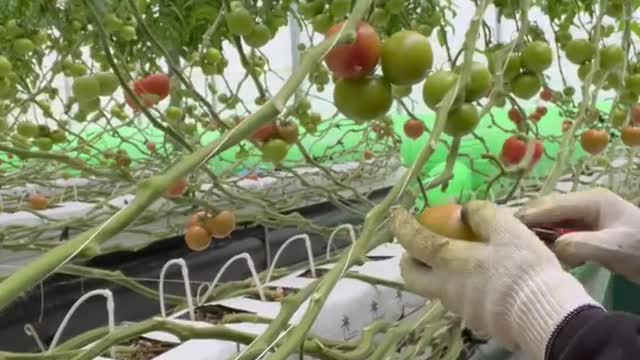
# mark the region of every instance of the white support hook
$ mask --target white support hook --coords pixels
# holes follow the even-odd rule
[[[46,351],[45,347],[35,329],[31,324],[25,324],[24,329],[25,333],[29,336],[33,338],[36,344],[40,351],[44,353]]]
[[[275,255],[272,263],[269,269],[265,282],[265,284],[269,282],[278,259],[281,254],[286,247],[295,240],[302,239],[304,240],[309,262],[311,273],[314,278],[316,277],[315,265],[313,255],[310,238],[308,234],[300,234],[292,237],[287,240],[282,244],[278,250]]]
[[[224,272],[232,263],[240,259],[245,259],[257,288],[261,300],[266,301],[260,280],[255,269],[255,265],[252,259],[249,254],[246,252],[235,256],[228,260],[217,273],[214,279],[209,286],[208,290],[203,297],[197,299],[198,304],[200,305],[210,296],[221,277]]]
[[[163,266],[160,273],[159,286],[159,298],[161,314],[162,318],[166,318],[166,311],[164,299],[164,282],[166,271],[173,265],[178,265],[181,269],[182,277],[184,285],[188,308],[191,321],[195,321],[195,315],[190,283],[189,276],[189,271],[186,263],[184,259],[180,258],[170,260]]]
[[[331,247],[332,244],[336,234],[342,229],[346,229],[348,232],[349,237],[352,243],[352,245],[355,244],[356,238],[354,229],[352,225],[350,224],[344,224],[335,228],[328,238],[326,252],[326,259],[328,260],[330,259]]]
[[[60,339],[62,332],[67,325],[71,317],[76,311],[80,305],[81,305],[87,300],[92,297],[100,295],[105,297],[108,317],[108,321],[109,333],[113,332],[115,325],[115,320],[114,301],[112,292],[107,289],[98,289],[89,292],[80,297],[72,306],[63,319],[55,334],[47,352],[50,353],[56,346]],[[114,348],[111,348],[111,357],[115,359],[115,352]]]

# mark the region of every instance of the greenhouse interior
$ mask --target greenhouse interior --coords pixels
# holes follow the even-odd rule
[[[194,360],[547,359],[592,359],[557,355],[555,337],[578,309],[591,306],[602,316],[621,311],[630,322],[640,311],[640,159],[640,1],[623,0],[0,0],[0,360]],[[535,281],[546,284],[544,296],[566,312],[533,309],[544,301],[527,294]],[[543,324],[542,335],[534,336],[519,328]],[[640,351],[633,356],[596,359],[639,359]]]

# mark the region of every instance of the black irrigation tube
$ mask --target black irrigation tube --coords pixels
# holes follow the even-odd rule
[[[47,346],[63,317],[71,306],[84,293],[94,289],[108,287],[114,293],[116,322],[135,321],[150,317],[160,313],[157,300],[148,299],[126,288],[95,279],[81,279],[77,277],[64,275],[54,275],[45,281],[43,287],[45,298],[43,321],[39,323],[41,304],[41,292],[38,286],[0,313],[0,349],[6,351],[37,351],[34,340],[24,333],[24,324],[31,323]],[[295,227],[269,231],[269,247],[265,247],[263,227],[252,227],[237,229],[229,239],[215,242],[206,252],[194,253],[187,251],[182,237],[174,237],[157,242],[140,251],[108,254],[94,259],[86,265],[102,269],[121,271],[128,276],[139,278],[157,278],[162,265],[170,259],[183,257],[188,265],[192,281],[211,281],[220,267],[230,258],[242,252],[248,252],[252,257],[259,272],[266,269],[268,257],[265,250],[269,249],[271,259],[283,242],[299,232]],[[76,335],[107,323],[104,299],[97,298],[87,301],[72,319],[63,335],[62,341]],[[297,210],[304,216],[321,225],[333,226],[345,223],[360,224],[363,220],[328,203],[322,203]],[[286,255],[279,260],[278,266],[289,266],[304,261],[307,255],[302,243],[295,243],[286,249]],[[242,280],[251,276],[245,264],[239,263],[231,265],[221,281]],[[325,242],[318,237],[311,236],[314,247],[314,253],[317,257],[325,252]],[[184,289],[181,283],[167,283],[164,287],[168,293],[182,296]],[[385,188],[372,193],[369,198],[375,202],[381,200],[389,189]],[[167,272],[167,279],[177,279],[181,278],[176,267]],[[157,289],[157,282],[141,282],[147,286]],[[336,241],[336,246],[347,246],[347,241]]]

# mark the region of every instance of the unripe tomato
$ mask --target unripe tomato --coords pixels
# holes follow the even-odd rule
[[[479,240],[470,227],[462,221],[461,214],[462,206],[455,204],[449,204],[440,206],[428,208],[418,217],[418,221],[430,231],[437,234],[448,238],[471,241],[477,241]]]
[[[542,85],[541,81],[536,74],[523,73],[517,76],[511,83],[511,90],[514,95],[519,98],[526,100],[530,99],[534,96],[539,92]]]
[[[351,0],[333,0],[331,3],[331,9],[330,7],[331,14],[335,19],[339,19],[345,17],[349,12],[351,5]]]
[[[520,110],[514,107],[513,107],[509,110],[508,115],[509,119],[517,125],[518,125],[523,122],[524,122],[524,116]]]
[[[176,198],[182,196],[185,192],[187,187],[187,183],[186,179],[183,178],[168,188],[166,195],[168,197],[172,198]]]
[[[625,86],[627,90],[631,91],[636,94],[640,94],[640,74],[631,74],[629,75],[628,75],[625,82]]]
[[[229,236],[236,226],[236,219],[234,213],[227,210],[223,210],[218,215],[209,218],[205,220],[204,224],[204,228],[215,238],[221,239]]]
[[[53,146],[53,142],[50,138],[46,137],[39,137],[34,140],[34,144],[39,150],[43,151],[47,151],[51,150]]]
[[[100,90],[100,96],[109,96],[113,94],[117,90],[120,85],[118,77],[114,74],[110,72],[101,72],[96,74],[95,75],[95,79],[98,81]]]
[[[393,100],[390,83],[380,77],[372,77],[368,78],[355,80],[339,79],[334,88],[334,103],[337,109],[344,115],[356,121],[366,121],[375,119],[387,113],[391,107]]]
[[[596,49],[595,45],[590,41],[586,39],[573,39],[566,44],[564,48],[565,54],[568,60],[574,64],[581,65],[588,62],[592,60],[595,53]]]
[[[516,77],[520,73],[521,69],[521,62],[520,55],[516,54],[511,54],[511,55],[506,62],[506,68],[504,62],[500,66],[504,68],[503,77],[504,80],[509,81]],[[487,53],[487,57],[488,67],[492,73],[496,73],[500,70],[497,65],[498,55],[498,51],[491,51]]]
[[[75,97],[81,102],[87,100],[91,100],[99,97],[101,92],[100,84],[96,78],[92,76],[83,76],[75,79],[72,85],[72,90]]]
[[[31,194],[29,201],[30,201],[30,205],[33,210],[43,210],[47,208],[49,203],[48,198],[41,194],[33,194],[32,196]]]
[[[423,122],[419,120],[415,119],[410,119],[405,122],[404,127],[404,131],[407,137],[411,138],[412,139],[417,139],[422,136],[425,130],[425,126]]]
[[[185,234],[185,242],[189,249],[196,251],[202,251],[206,249],[210,246],[211,242],[211,237],[207,231],[207,230],[200,226],[195,225],[188,228]]]
[[[460,106],[455,108],[450,111],[445,125],[444,132],[449,135],[452,136],[460,137],[470,133],[476,128],[480,120],[477,108],[473,104],[465,103]]]
[[[610,138],[609,133],[603,130],[591,129],[583,133],[581,137],[580,142],[584,150],[590,154],[595,156],[601,153],[607,146],[609,142]]]
[[[256,24],[251,32],[243,37],[243,39],[248,46],[255,48],[259,48],[265,45],[271,40],[272,36],[270,29],[266,25],[262,24]]]
[[[412,88],[411,86],[392,86],[392,93],[394,97],[398,97],[401,98],[409,96],[411,94]]]
[[[9,74],[12,70],[12,63],[4,56],[0,56],[0,76],[3,77],[8,76]]]
[[[485,64],[478,62],[473,62],[471,70],[471,75],[469,81],[466,86],[465,101],[470,102],[477,100],[487,95],[491,88],[493,77],[487,66]]]
[[[25,56],[32,52],[35,48],[35,46],[31,40],[26,38],[22,38],[14,41],[13,46],[14,51],[15,51],[18,56]]]
[[[451,71],[438,71],[429,76],[424,83],[423,92],[423,99],[425,103],[430,109],[435,110],[450,89],[455,86],[458,76],[457,74]]]
[[[269,123],[261,126],[255,133],[251,135],[251,140],[260,144],[264,143],[274,138],[277,134],[277,129],[275,123]]]
[[[361,22],[357,25],[356,32],[356,40],[351,44],[336,46],[329,51],[325,58],[326,63],[329,68],[337,78],[346,79],[361,79],[366,77],[373,72],[379,61],[382,48],[381,41],[375,29],[365,22]],[[337,33],[341,30],[345,23],[344,22],[335,25],[328,30],[327,37],[330,37]]]
[[[279,163],[286,158],[289,150],[289,145],[283,140],[275,138],[268,141],[261,147],[262,154],[265,161],[269,161],[273,163]]]
[[[289,144],[297,144],[299,137],[299,129],[298,125],[294,122],[289,122],[277,127],[277,132],[278,136]]]
[[[243,7],[239,7],[234,9],[230,12],[225,15],[225,19],[230,32],[235,35],[245,36],[251,33],[255,25],[254,20],[252,14],[248,10]]]
[[[621,139],[624,144],[630,147],[636,147],[640,146],[640,127],[635,127],[627,126],[622,129],[621,134]]]
[[[24,121],[19,123],[18,124],[16,128],[18,134],[24,137],[29,138],[35,137],[38,133],[38,127],[35,123],[29,122]]]
[[[521,53],[521,63],[523,68],[532,72],[537,73],[547,70],[553,64],[553,52],[551,48],[547,43],[537,40],[539,41],[533,41],[524,48]]]
[[[168,121],[171,122],[176,122],[180,120],[182,118],[183,114],[183,110],[175,106],[169,106],[165,111],[165,115]]]
[[[513,135],[504,142],[501,153],[501,159],[503,163],[509,166],[513,166],[519,164],[524,158],[526,154],[527,146],[528,145],[525,140],[517,135]],[[541,160],[544,150],[543,144],[539,140],[535,140],[533,152],[529,167],[533,167]]]
[[[382,70],[385,78],[393,85],[412,85],[421,82],[427,75],[433,64],[433,52],[430,44],[428,38],[417,32],[409,30],[404,30],[394,34],[383,43],[381,57]]]
[[[606,71],[611,70],[620,66],[624,63],[625,55],[624,51],[621,46],[615,45],[610,45],[601,49],[600,54],[600,68]]]

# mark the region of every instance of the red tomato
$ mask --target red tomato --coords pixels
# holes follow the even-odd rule
[[[594,156],[599,154],[603,152],[606,148],[610,140],[610,136],[608,132],[604,130],[590,129],[583,133],[580,140],[582,146],[585,151]]]
[[[525,156],[527,148],[527,143],[517,135],[513,135],[504,142],[502,149],[501,158],[504,163],[509,166],[513,166],[519,164]],[[539,162],[542,156],[544,148],[543,143],[536,139],[530,166],[533,167]]]
[[[43,210],[47,208],[49,202],[47,198],[44,195],[40,194],[33,194],[30,198],[30,204],[32,209],[37,210]]]
[[[631,121],[632,121],[634,125],[640,125],[640,104],[636,103],[631,108]]]
[[[550,101],[553,99],[553,95],[554,95],[553,91],[547,87],[543,87],[545,88],[540,92],[540,98],[545,101]]]
[[[187,186],[187,182],[185,178],[181,179],[170,187],[169,188],[167,192],[167,196],[171,198],[174,198],[182,196],[186,190]]]
[[[564,132],[568,131],[571,127],[573,123],[571,122],[573,121],[565,120],[562,124],[562,131]]]
[[[514,107],[512,107],[509,111],[508,113],[509,119],[515,123],[516,125],[522,123],[524,120],[524,116],[521,111]]]
[[[329,68],[337,78],[352,79],[360,79],[364,78],[373,72],[379,61],[382,47],[381,41],[375,29],[366,22],[361,22],[357,25],[356,32],[356,40],[351,44],[337,46],[331,49],[325,58],[326,63]],[[339,32],[344,25],[344,21],[331,27],[327,33],[327,38]]]
[[[247,174],[246,179],[254,180],[255,181],[259,180],[259,178],[257,174],[253,173],[252,173],[248,175]]]
[[[536,112],[541,114],[542,116],[546,115],[548,111],[546,107],[544,106],[538,106],[536,110]]]
[[[404,125],[404,131],[408,138],[415,139],[421,137],[425,130],[425,126],[423,122],[419,120],[415,119],[409,119]]]
[[[155,153],[156,151],[156,144],[152,142],[148,142],[146,146],[147,148],[151,153]]]
[[[140,99],[140,100],[145,107],[149,107],[154,106],[157,102],[157,98],[156,96],[146,92],[145,89],[140,81],[135,81],[131,86],[132,90]],[[140,108],[132,98],[125,94],[125,99],[128,105],[135,111],[140,111]]]
[[[366,160],[370,160],[374,158],[374,153],[372,151],[368,150],[367,149],[364,153],[364,159]]]
[[[261,126],[251,137],[251,140],[258,143],[264,143],[276,137],[278,133],[278,129],[274,123],[270,123]]]
[[[171,83],[170,79],[166,74],[159,73],[149,75],[141,80],[141,84],[144,91],[146,93],[157,95],[161,100],[169,96],[171,89]]]
[[[540,121],[543,115],[541,113],[537,112],[534,113],[530,115],[532,116],[530,116],[533,121],[536,122]]]

